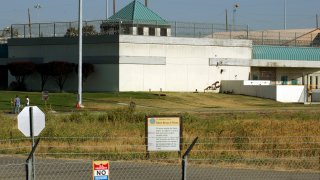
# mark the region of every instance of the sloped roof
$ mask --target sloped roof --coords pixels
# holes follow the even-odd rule
[[[140,2],[137,0],[135,0],[120,10],[115,14],[108,19],[110,21],[120,21],[118,20],[127,21],[131,21],[134,23],[154,24],[163,25],[169,25],[169,23],[164,19],[154,12],[145,6]]]
[[[253,60],[293,60],[314,61],[320,61],[320,48],[308,47],[295,47],[275,46],[270,46],[256,45],[254,46],[253,47]]]

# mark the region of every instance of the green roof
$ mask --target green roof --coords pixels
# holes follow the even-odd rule
[[[149,9],[140,2],[136,0],[135,0],[120,10],[115,14],[108,19],[108,20],[117,21],[121,20],[124,21],[131,21],[134,23],[154,24],[163,25],[169,25],[169,23],[157,14],[151,10]]]
[[[253,60],[293,60],[314,61],[320,61],[320,48],[306,47],[295,47],[275,46],[270,46],[256,45],[254,46],[253,47]]]

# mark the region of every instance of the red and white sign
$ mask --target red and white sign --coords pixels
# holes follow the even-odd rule
[[[109,161],[93,161],[93,165],[92,163],[93,169],[93,180],[110,180],[109,175]]]

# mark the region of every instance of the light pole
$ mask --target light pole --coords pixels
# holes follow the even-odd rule
[[[286,0],[284,0],[284,28],[286,31],[286,13],[287,15],[286,10],[287,12],[286,4]]]
[[[106,20],[107,20],[109,16],[108,13],[109,15],[108,8],[109,3],[108,2],[110,1],[106,0]]]
[[[235,30],[236,16],[237,7],[238,8],[241,6],[239,4],[235,4],[233,7],[233,30]]]
[[[34,7],[37,11],[37,19],[38,23],[40,23],[39,16],[39,11],[42,7],[39,3],[35,5],[34,6]]]
[[[82,106],[82,0],[79,0],[79,23],[78,21],[79,27],[78,26],[79,32],[79,54],[78,71],[78,97],[77,108],[83,107]]]

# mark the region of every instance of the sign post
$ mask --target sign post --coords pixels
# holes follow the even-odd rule
[[[18,129],[27,137],[31,137],[32,141],[32,150],[34,153],[35,148],[35,141],[34,137],[39,135],[44,128],[45,126],[45,114],[36,106],[28,106],[23,109],[18,115]],[[32,171],[30,171],[29,178],[35,180],[35,159],[34,154],[33,152],[32,154],[31,162],[32,164]]]
[[[110,165],[109,161],[93,161],[92,165],[93,167],[93,180],[110,180],[110,176],[109,178],[110,173],[109,171]]]

